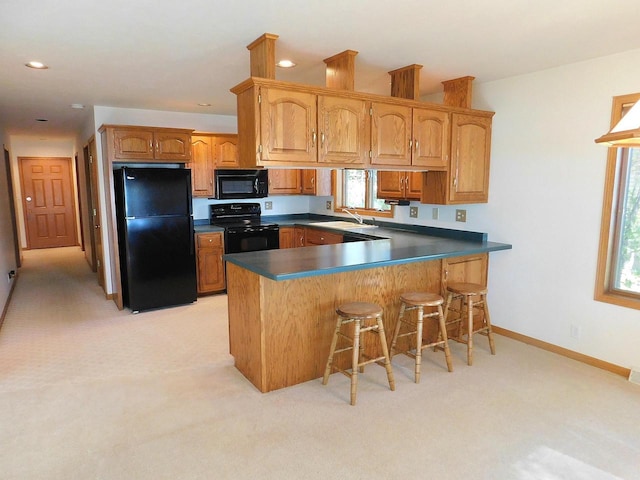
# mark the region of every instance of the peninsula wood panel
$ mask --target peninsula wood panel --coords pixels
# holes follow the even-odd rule
[[[264,352],[264,327],[263,314],[261,306],[261,281],[265,278],[227,262],[227,281],[229,326],[229,341],[230,353],[234,358],[236,368],[262,392],[268,391],[265,380],[266,374]]]
[[[384,323],[389,343],[397,320],[400,294],[409,290],[441,291],[441,260],[433,260],[399,265],[310,277],[278,282],[271,280],[228,263],[228,284],[230,343],[231,353],[236,359],[236,366],[262,393],[321,377],[325,366],[336,321],[335,309],[341,304],[351,301],[367,301],[376,303],[384,307]],[[376,338],[364,338],[365,349],[373,356],[379,346]],[[425,324],[425,339],[435,335],[432,322]],[[347,353],[337,360],[344,366],[350,363]],[[329,250],[334,247],[324,246]]]

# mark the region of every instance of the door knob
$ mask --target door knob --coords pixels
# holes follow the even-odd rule
[[[27,202],[31,202],[32,201],[32,197],[28,196],[27,195],[26,200]]]

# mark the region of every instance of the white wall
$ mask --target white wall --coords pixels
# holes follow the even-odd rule
[[[612,96],[640,91],[640,49],[625,53],[480,85],[476,89],[477,107],[494,110],[490,200],[483,212],[483,224],[491,239],[513,243],[513,250],[492,255],[490,284],[494,319],[497,325],[625,367],[640,366],[640,315],[638,310],[593,301],[607,149],[594,143],[594,139],[609,130]],[[580,329],[580,339],[570,337],[571,324]]]

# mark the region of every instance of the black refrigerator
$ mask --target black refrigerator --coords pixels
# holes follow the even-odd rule
[[[141,168],[123,167],[114,171],[114,182],[120,266],[123,298],[123,303],[134,312],[190,303],[197,299],[194,235],[191,195],[191,171],[183,168]]]

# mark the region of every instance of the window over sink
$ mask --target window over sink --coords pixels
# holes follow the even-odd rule
[[[334,170],[336,191],[335,192],[335,210],[340,211],[344,208],[354,211],[361,215],[368,215],[384,217],[393,217],[394,213],[393,206],[385,203],[384,199],[377,198],[377,171],[370,169],[342,169],[344,170]]]

